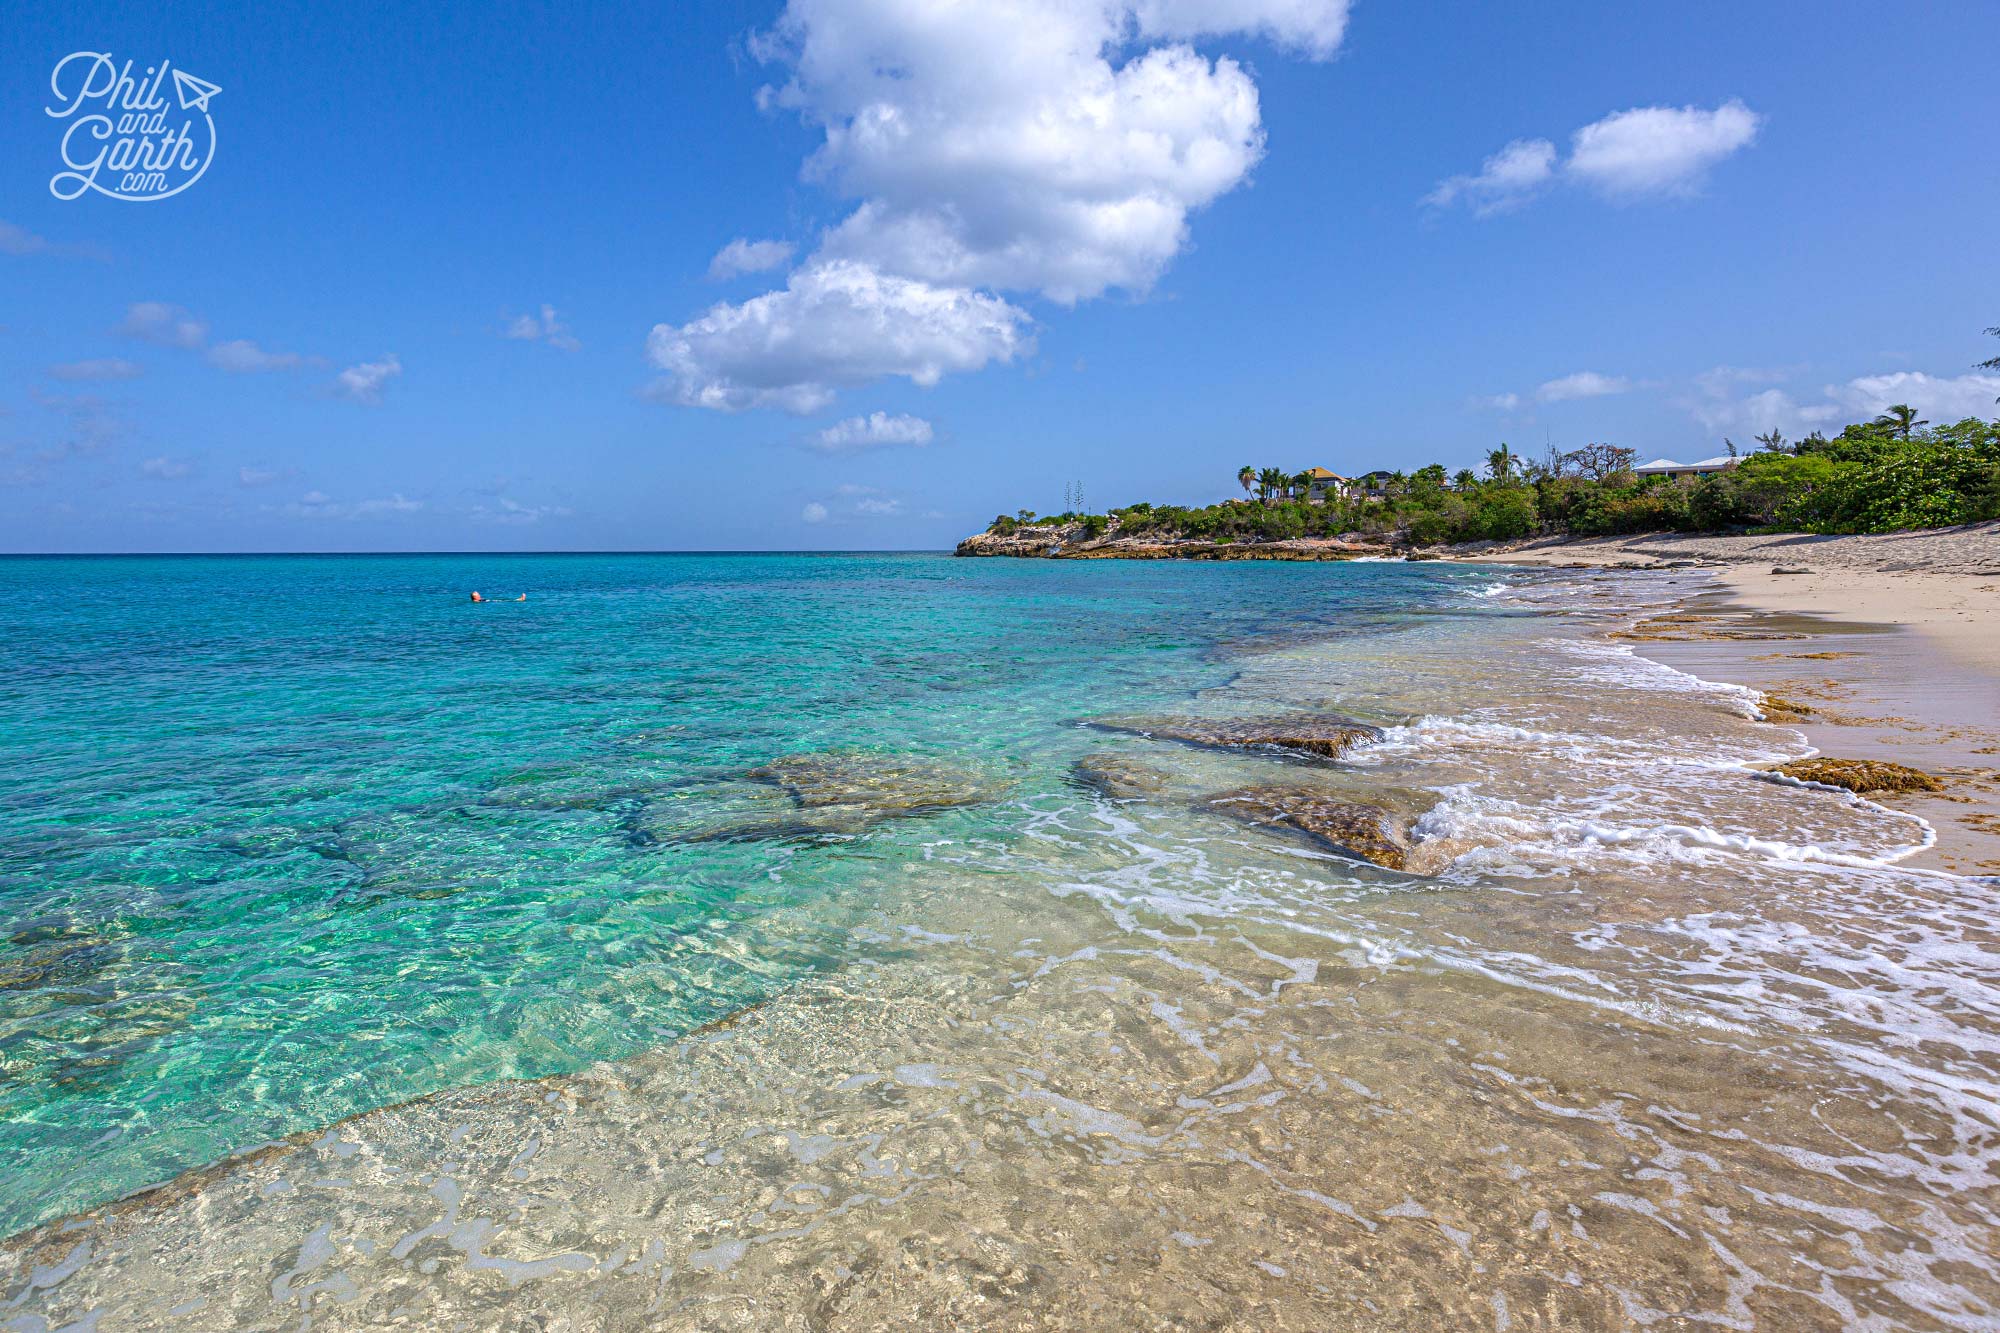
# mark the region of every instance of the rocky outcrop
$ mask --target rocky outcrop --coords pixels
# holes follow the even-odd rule
[[[1411,845],[1408,823],[1377,807],[1340,800],[1311,790],[1273,786],[1243,788],[1209,797],[1203,803],[1211,810],[1254,827],[1272,827],[1303,834],[1323,847],[1391,869],[1404,870]]]
[[[1797,780],[1839,787],[1858,793],[1941,792],[1944,788],[1939,780],[1923,771],[1888,761],[1852,760],[1820,757],[1793,761],[1778,766],[1772,771]]]
[[[1381,738],[1381,729],[1356,720],[1332,714],[1302,714],[1286,716],[1218,719],[1176,718],[1093,718],[1088,725],[1105,730],[1135,734],[1214,749],[1288,751],[1335,759],[1356,744]]]
[[[1072,764],[1069,776],[1073,783],[1113,800],[1133,799],[1157,795],[1166,789],[1170,780],[1166,772],[1113,752],[1095,752],[1081,757]]]
[[[1380,557],[1392,554],[1387,545],[1350,539],[1309,538],[1264,542],[1240,542],[1185,539],[1159,533],[1125,537],[1114,527],[1090,537],[1079,523],[1064,525],[1017,526],[1007,533],[984,532],[964,539],[956,546],[955,555],[1069,559],[1346,561],[1365,556]]]
[[[983,532],[964,539],[955,549],[955,555],[963,557],[1050,557],[1072,537],[1080,535],[1081,528],[1052,526],[1021,526],[1008,533]]]

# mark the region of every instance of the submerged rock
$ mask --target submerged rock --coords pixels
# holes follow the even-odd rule
[[[1356,744],[1381,738],[1383,732],[1374,726],[1335,714],[1305,714],[1275,717],[1218,719],[1176,718],[1094,718],[1089,725],[1106,730],[1137,734],[1210,748],[1234,750],[1279,749],[1332,758],[1337,757]]]
[[[884,813],[906,813],[976,804],[992,795],[979,773],[957,765],[919,757],[850,750],[831,750],[782,756],[747,772],[747,778],[782,788],[802,809],[853,806]]]
[[[1341,800],[1313,791],[1287,787],[1266,786],[1240,789],[1208,797],[1203,803],[1214,811],[1253,826],[1283,828],[1302,833],[1331,849],[1392,869],[1404,870],[1411,844],[1407,823],[1375,806]]]
[[[786,755],[750,770],[739,780],[683,793],[675,801],[654,803],[629,822],[634,836],[643,843],[693,844],[738,842],[838,840],[853,837],[889,820],[982,803],[998,796],[1002,790],[980,771],[928,758],[853,750],[835,750]]]
[[[1772,771],[1798,780],[1840,787],[1857,793],[1900,792],[1940,792],[1944,785],[1926,772],[1888,761],[1852,760],[1820,757],[1793,761],[1778,766]]]
[[[1129,799],[1155,795],[1165,790],[1170,778],[1163,771],[1120,754],[1109,752],[1095,752],[1081,757],[1072,764],[1069,775],[1072,782],[1111,799]]]

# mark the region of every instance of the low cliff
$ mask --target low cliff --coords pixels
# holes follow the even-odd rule
[[[1141,559],[1336,561],[1396,554],[1387,544],[1354,539],[1306,538],[1264,542],[1196,540],[1151,533],[1141,536],[1122,536],[1115,528],[1094,538],[1087,536],[1082,524],[1056,525],[1018,526],[1008,533],[983,532],[962,540],[954,551],[957,556],[1078,559]]]

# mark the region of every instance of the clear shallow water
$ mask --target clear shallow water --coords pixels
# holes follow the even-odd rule
[[[1748,696],[1637,659],[1601,633],[1690,590],[1684,581],[1389,566],[1202,565],[748,558],[90,565],[67,599],[6,567],[9,622],[61,615],[6,692],[9,949],[4,1058],[56,1069],[7,1086],[42,1215],[298,1126],[338,1126],[0,1247],[0,1303],[23,1328],[313,1328],[1446,1327],[1992,1328],[2000,1314],[1995,1207],[2000,1141],[2000,921],[1991,886],[1900,866],[1927,831],[1893,811],[1754,779],[1741,766],[1803,752],[1799,735],[1754,721]],[[856,748],[949,766],[968,805],[829,831],[742,774],[779,755]],[[1376,805],[1417,821],[1410,875],[1383,871],[1217,817],[1206,796],[1273,784]],[[1383,724],[1383,738],[1333,761],[1217,753],[1075,725],[1105,712],[1217,717],[1330,710]],[[304,605],[267,594],[270,621],[214,604],[186,641],[129,605],[206,581],[211,604],[301,581],[337,591]],[[1077,755],[1107,751],[1158,771],[1156,790],[1111,800],[1066,780]],[[98,681],[115,653],[131,678],[186,671],[137,719]],[[473,582],[491,595],[529,586],[527,606],[458,604]],[[22,697],[43,736],[14,747]]]
[[[1273,631],[1397,623],[1454,585],[1392,565],[1356,566],[1335,582],[1295,569],[1082,568],[920,556],[729,556],[0,559],[0,1233],[152,1183],[246,1145],[456,1084],[563,1072],[638,1049],[738,1009],[848,955],[843,889],[861,865],[910,847],[892,834],[861,848],[752,840],[675,845],[658,823],[724,820],[729,778],[788,752],[847,747],[954,757],[1020,796],[1058,787],[1069,756],[1088,746],[1067,723],[1093,713],[1158,709],[1230,676],[1217,647]],[[745,943],[741,924],[780,905],[825,909],[828,929],[770,950]],[[1013,818],[1006,808],[955,815],[975,829]],[[470,605],[470,589],[530,601]]]

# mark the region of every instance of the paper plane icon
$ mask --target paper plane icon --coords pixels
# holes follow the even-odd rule
[[[173,74],[181,107],[185,109],[198,109],[206,114],[210,98],[222,91],[219,86],[192,75],[176,67]]]

